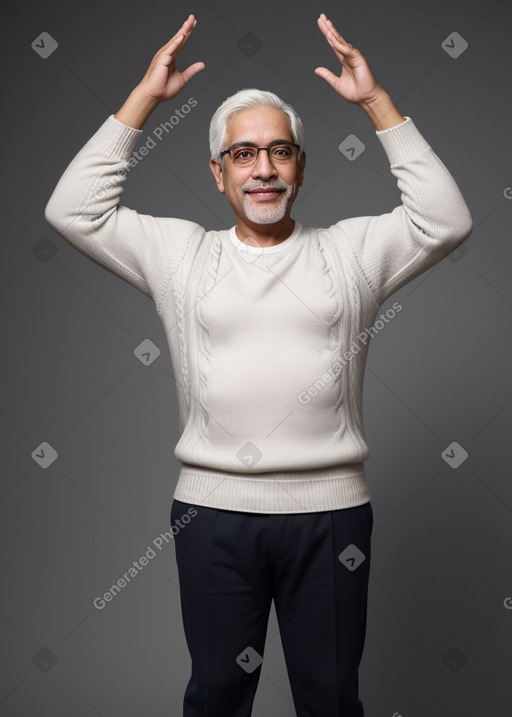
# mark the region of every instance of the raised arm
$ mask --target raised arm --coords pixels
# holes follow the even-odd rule
[[[342,70],[339,77],[325,67],[317,67],[314,73],[326,80],[340,96],[352,103],[359,105],[372,121],[378,131],[388,129],[406,120],[398,111],[387,92],[380,85],[361,52],[343,39],[343,38],[323,12],[317,20],[318,25],[342,66]]]
[[[78,250],[93,261],[137,287],[159,304],[167,287],[171,270],[183,257],[193,232],[202,229],[195,223],[176,218],[158,218],[142,214],[119,204],[120,197],[130,164],[131,154],[142,133],[142,126],[156,106],[178,94],[196,73],[205,67],[203,62],[197,62],[180,73],[176,67],[176,56],[183,48],[197,22],[191,14],[181,28],[155,55],[143,79],[132,92],[117,114],[109,117],[73,159],[61,177],[45,209],[45,218],[53,229]]]
[[[469,236],[473,226],[471,214],[453,177],[422,135],[410,117],[403,117],[376,79],[361,52],[347,43],[331,22],[323,13],[318,19],[318,24],[343,68],[339,77],[324,67],[315,68],[315,73],[325,79],[345,100],[359,105],[374,123],[377,135],[389,159],[391,172],[395,176],[401,194],[402,204],[389,213],[378,216],[355,217],[343,220],[332,226],[337,236],[342,229],[354,258],[355,264],[362,273],[377,304],[381,304],[385,299],[408,282],[441,260]]]

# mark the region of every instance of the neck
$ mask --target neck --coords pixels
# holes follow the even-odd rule
[[[265,248],[274,246],[279,244],[290,236],[295,227],[295,221],[288,216],[276,223],[260,224],[249,222],[244,222],[239,217],[235,230],[237,238],[249,245]]]

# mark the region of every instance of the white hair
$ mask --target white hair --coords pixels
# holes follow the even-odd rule
[[[211,157],[218,159],[221,151],[225,135],[227,120],[233,117],[241,111],[261,106],[269,106],[277,108],[286,114],[290,119],[293,141],[299,145],[299,158],[305,149],[303,124],[299,116],[292,106],[284,101],[272,92],[255,89],[242,89],[225,99],[215,112],[211,120],[209,131],[209,140]]]

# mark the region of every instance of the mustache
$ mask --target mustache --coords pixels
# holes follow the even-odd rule
[[[245,192],[250,191],[254,189],[265,189],[286,190],[292,187],[282,180],[280,181],[275,181],[271,183],[264,183],[266,184],[258,183],[252,183],[248,182],[241,186],[241,190]]]

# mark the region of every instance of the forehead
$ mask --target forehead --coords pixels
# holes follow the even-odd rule
[[[268,106],[263,106],[241,111],[227,120],[226,127],[225,142],[226,146],[238,141],[247,140],[265,145],[274,139],[292,139],[291,124],[289,117],[279,109]]]

